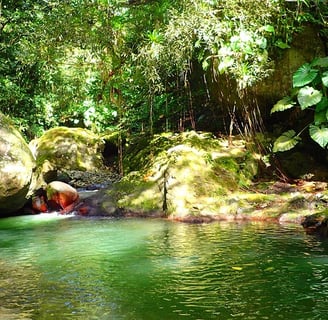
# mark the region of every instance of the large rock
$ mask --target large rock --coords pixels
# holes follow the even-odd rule
[[[163,134],[154,137],[145,148],[139,146],[139,151],[135,146],[133,154],[128,154],[130,166],[133,162],[138,166],[143,166],[136,171],[132,171],[126,176],[109,191],[116,198],[117,206],[127,211],[136,212],[143,214],[153,215],[157,213],[163,212],[172,217],[179,219],[190,215],[197,216],[201,215],[208,216],[219,214],[224,209],[228,195],[236,191],[242,186],[250,185],[251,180],[257,172],[258,161],[255,154],[247,151],[244,141],[235,139],[230,147],[227,140],[217,139],[208,133],[197,133],[193,131],[179,134]]]
[[[76,170],[96,172],[104,168],[102,153],[104,147],[104,143],[100,137],[88,130],[80,128],[57,127],[47,131],[38,139],[31,141],[30,146],[36,158],[38,169],[44,177],[47,183],[55,179],[57,170]]]
[[[35,167],[35,161],[29,147],[20,133],[13,125],[7,117],[0,113],[0,214],[9,214],[18,210],[25,204],[32,191],[32,184],[33,171]]]

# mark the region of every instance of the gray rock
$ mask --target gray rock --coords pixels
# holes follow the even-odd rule
[[[21,133],[16,129],[9,119],[0,113],[0,214],[5,215],[16,211],[23,207],[33,190],[33,171],[35,167],[35,161],[31,152]]]

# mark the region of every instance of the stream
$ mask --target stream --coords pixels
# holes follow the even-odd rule
[[[253,222],[217,222],[209,224],[186,224],[157,219],[91,219],[44,214],[0,219],[0,319],[126,319],[131,320],[166,319],[326,319],[328,311],[328,242],[305,234],[301,226]]]

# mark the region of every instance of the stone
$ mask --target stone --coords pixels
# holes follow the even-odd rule
[[[207,216],[219,214],[219,209],[225,208],[227,196],[238,190],[240,186],[245,186],[250,184],[252,178],[256,175],[258,159],[255,154],[247,151],[245,141],[235,139],[230,146],[227,140],[214,138],[210,133],[192,131],[179,134],[167,133],[153,137],[153,138],[144,149],[133,146],[134,152],[129,154],[129,158],[135,157],[142,159],[143,169],[132,171],[115,184],[111,192],[117,200],[117,206],[132,212],[138,212],[144,215],[160,215],[163,211],[168,216],[178,219],[193,216]],[[231,214],[237,213],[238,209],[237,205],[230,210],[235,210]],[[135,159],[136,165],[141,162]]]
[[[10,214],[17,211],[22,208],[33,191],[33,174],[36,164],[33,156],[28,146],[21,133],[18,131],[7,117],[0,113],[0,214],[3,215]]]
[[[47,131],[39,138],[30,142],[30,146],[35,156],[39,174],[43,176],[43,179],[49,182],[55,178],[57,170],[79,170],[83,171],[96,172],[104,169],[102,153],[104,147],[104,143],[100,137],[88,130],[80,128],[57,127]]]
[[[63,214],[70,213],[75,207],[79,201],[79,195],[76,189],[65,183],[60,181],[53,181],[46,186],[46,190],[40,190],[39,193],[34,195],[32,202],[33,209],[39,212],[44,212],[59,211]]]
[[[327,238],[328,234],[328,218],[327,211],[323,211],[315,214],[309,215],[305,217],[301,224],[304,228],[307,234],[313,234],[322,237]]]

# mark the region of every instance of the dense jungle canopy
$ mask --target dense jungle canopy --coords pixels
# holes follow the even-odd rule
[[[243,131],[243,125],[250,121],[255,128],[260,127],[261,117],[244,118],[240,121],[233,121],[235,109],[225,110],[225,105],[218,106],[212,95],[213,89],[208,85],[223,73],[235,82],[236,95],[243,97],[248,89],[271,74],[274,68],[272,61],[292,44],[293,36],[309,23],[318,29],[321,37],[327,41],[327,1],[289,0],[76,0],[0,0],[0,111],[12,118],[28,140],[40,135],[47,129],[61,125],[87,128],[97,133],[104,133],[112,129],[127,134],[143,132],[151,133],[182,130],[187,128],[226,133],[236,130]],[[327,109],[328,103],[320,109]]]

